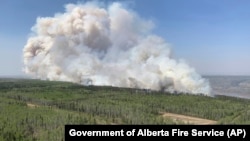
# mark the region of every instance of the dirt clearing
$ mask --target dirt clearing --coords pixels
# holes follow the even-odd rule
[[[171,113],[161,113],[163,117],[169,118],[173,120],[174,122],[179,123],[190,124],[199,125],[203,125],[216,124],[217,122],[213,120],[211,120],[200,118],[189,116],[177,114]]]
[[[30,103],[26,103],[27,106],[31,108],[35,108],[40,106],[35,104]]]

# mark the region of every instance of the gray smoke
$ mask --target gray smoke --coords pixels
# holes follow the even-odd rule
[[[29,38],[23,50],[24,66],[24,71],[29,74],[37,78],[44,79],[64,81],[68,81],[78,83],[85,85],[108,85],[122,87],[127,87],[151,89],[156,90],[184,92],[189,93],[210,95],[210,87],[207,81],[197,74],[194,69],[188,66],[185,62],[176,60],[172,57],[170,47],[161,37],[149,33],[152,28],[152,22],[142,19],[134,12],[126,8],[120,3],[113,3],[106,8],[102,7],[95,3],[88,3],[84,4],[67,4],[65,13],[56,14],[54,17],[38,17],[36,24],[32,29],[34,36]]]

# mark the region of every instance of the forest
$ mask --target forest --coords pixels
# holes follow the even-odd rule
[[[190,124],[162,116],[163,113],[171,113],[208,119],[216,121],[216,124],[250,124],[250,100],[225,96],[220,96],[210,97],[202,95],[180,94],[173,94],[164,92],[152,91],[142,89],[122,88],[107,86],[85,86],[68,82],[50,81],[31,79],[18,79],[2,78],[0,81],[0,141],[53,141],[59,141],[64,140],[64,125],[69,124],[82,124],[127,125],[150,124],[156,125],[181,124]]]

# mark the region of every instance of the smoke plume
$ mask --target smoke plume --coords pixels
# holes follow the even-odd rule
[[[61,13],[57,14],[53,17],[38,17],[36,23],[32,28],[32,32],[33,36],[29,38],[23,50],[24,66],[24,71],[29,74],[37,78],[51,80],[68,81],[78,83],[85,85],[106,85],[122,87],[127,87],[149,89],[175,92],[179,92],[210,95],[210,88],[208,82],[196,73],[194,69],[190,67],[184,62],[175,60],[172,56],[170,46],[160,37],[152,34],[151,30],[153,26],[152,22],[142,19],[134,12],[126,8],[120,3],[113,3],[105,8],[95,3],[88,3],[84,4],[69,4],[65,6],[65,13]]]

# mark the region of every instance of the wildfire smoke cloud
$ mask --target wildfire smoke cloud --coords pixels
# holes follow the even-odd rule
[[[44,79],[64,81],[68,81],[78,83],[85,85],[107,85],[123,87],[141,88],[157,90],[182,92],[196,94],[203,94],[210,95],[210,90],[209,83],[184,62],[175,60],[172,56],[170,47],[162,38],[151,33],[153,22],[142,19],[134,12],[126,8],[120,3],[113,3],[107,7],[103,7],[96,3],[86,3],[84,4],[70,4],[66,5],[65,12],[57,14],[53,17],[38,17],[36,23],[32,28],[34,36],[29,38],[23,50],[24,66],[24,71],[28,74],[30,74],[37,78]]]

